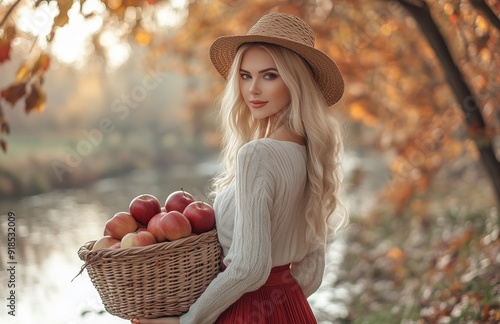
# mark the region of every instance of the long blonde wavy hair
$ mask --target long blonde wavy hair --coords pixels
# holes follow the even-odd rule
[[[244,144],[257,138],[265,137],[271,128],[275,129],[284,123],[296,134],[305,138],[307,151],[307,174],[305,216],[308,226],[306,233],[306,243],[315,246],[324,239],[329,227],[328,219],[341,204],[339,197],[342,181],[341,159],[343,152],[343,145],[340,126],[332,110],[327,105],[323,95],[313,77],[312,72],[305,61],[294,52],[280,46],[269,44],[245,44],[239,48],[228,76],[227,84],[220,97],[220,112],[222,136],[222,157],[223,169],[213,180],[213,196],[229,185],[235,176],[236,159],[238,151]],[[291,103],[282,110],[276,121],[269,119],[254,120],[240,93],[240,66],[244,54],[250,46],[261,46],[267,50],[274,60],[280,75],[289,90],[291,97]],[[335,231],[343,228],[348,222],[347,212],[339,213],[340,219],[336,222]]]

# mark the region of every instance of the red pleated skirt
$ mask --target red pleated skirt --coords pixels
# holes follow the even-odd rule
[[[310,306],[303,292],[298,284],[291,274],[290,269],[290,264],[285,265],[272,268],[271,272],[267,281],[262,287],[254,291],[245,294],[220,315],[215,324],[313,324],[317,322]]]

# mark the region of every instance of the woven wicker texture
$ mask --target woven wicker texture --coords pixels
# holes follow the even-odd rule
[[[236,36],[222,36],[215,40],[210,49],[210,57],[213,64],[221,76],[227,79],[229,72],[237,51],[240,46],[245,43],[267,43],[279,45],[289,49],[295,52],[304,58],[308,63],[328,105],[332,105],[338,101],[342,96],[344,89],[344,82],[341,74],[335,62],[324,53],[314,47],[315,38],[314,33],[310,26],[298,17],[289,14],[279,13],[271,13],[264,16],[250,29],[246,35]]]
[[[221,250],[217,237],[217,233],[215,229],[209,232],[170,242],[160,243],[144,247],[140,247],[112,250],[107,249],[95,251],[90,251],[95,241],[88,242],[79,249],[78,254],[81,260],[86,261],[81,270],[86,269],[102,300],[105,308],[111,314],[126,319],[131,319],[135,317],[155,318],[165,316],[175,316],[186,312],[206,288],[220,270],[220,256]]]

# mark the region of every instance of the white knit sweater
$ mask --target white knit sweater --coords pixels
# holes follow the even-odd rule
[[[308,251],[304,243],[306,224],[303,214],[304,204],[304,192],[307,176],[306,167],[307,155],[305,146],[292,142],[265,138],[252,141],[244,145],[238,153],[235,179],[215,199],[214,205],[219,240],[223,249],[223,261],[227,268],[214,279],[200,297],[180,319],[181,324],[195,324],[214,323],[218,316],[245,293],[260,288],[266,281],[272,267],[292,263],[292,273],[306,296],[311,295],[321,284],[325,263],[325,245],[321,246],[313,251]]]

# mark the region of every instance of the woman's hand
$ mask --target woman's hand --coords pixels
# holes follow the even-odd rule
[[[164,317],[162,318],[151,319],[139,318],[131,320],[132,324],[180,324],[179,317]]]

